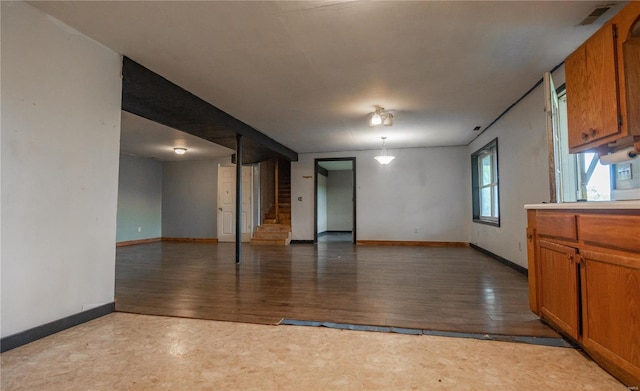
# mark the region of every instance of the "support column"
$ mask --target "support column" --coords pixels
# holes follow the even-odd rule
[[[241,260],[242,232],[242,163],[243,159],[242,152],[242,135],[238,134],[236,136],[236,239],[236,264],[239,264]]]

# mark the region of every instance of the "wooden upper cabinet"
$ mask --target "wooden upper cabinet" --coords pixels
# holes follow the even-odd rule
[[[623,52],[627,99],[626,103],[628,108],[628,120],[629,132],[632,134],[640,134],[640,15],[634,26],[637,36],[631,36],[622,44]]]
[[[639,65],[638,40],[632,36],[631,31],[640,13],[640,2],[630,2],[620,13],[616,15],[565,60],[565,73],[566,79],[569,151],[573,153],[596,149],[601,146],[628,136],[640,137],[640,97],[638,93]]]
[[[597,140],[620,133],[621,127],[617,72],[616,41],[616,25],[610,24],[601,29],[565,60],[569,138],[569,146],[571,153],[597,146]]]

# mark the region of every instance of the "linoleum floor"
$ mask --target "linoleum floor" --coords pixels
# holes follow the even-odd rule
[[[6,391],[37,390],[361,390],[422,390],[561,391],[570,390],[625,391],[625,387],[576,350],[515,343],[416,335],[411,335],[292,326],[276,326],[118,313],[113,313],[1,354],[1,388]]]

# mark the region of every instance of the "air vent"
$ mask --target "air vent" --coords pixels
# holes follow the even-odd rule
[[[616,4],[604,4],[596,7],[580,24],[581,25],[588,25],[592,24],[601,16],[608,11],[611,7],[615,5]]]

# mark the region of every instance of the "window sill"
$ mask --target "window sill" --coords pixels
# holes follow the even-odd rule
[[[486,220],[474,218],[472,222],[476,223],[493,226],[498,227],[500,227],[500,222],[499,220],[497,221]]]

